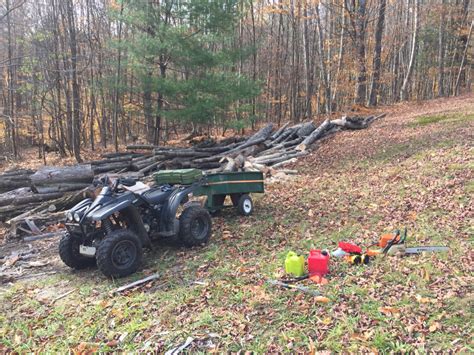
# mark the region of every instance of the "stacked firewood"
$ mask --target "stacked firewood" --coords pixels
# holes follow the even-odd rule
[[[57,167],[43,167],[36,171],[26,170],[7,171],[0,175],[0,222],[13,218],[15,222],[38,211],[56,212],[66,209],[85,196],[90,195],[93,189],[92,184],[94,180],[106,174],[140,179],[158,170],[165,169],[197,168],[209,173],[237,171],[261,171],[271,176],[285,165],[294,162],[300,157],[308,154],[308,148],[321,139],[344,129],[365,129],[375,120],[385,115],[366,117],[345,117],[331,121],[327,120],[318,126],[311,121],[294,125],[288,123],[276,130],[271,122],[249,137],[231,137],[218,142],[207,140],[190,147],[179,147],[140,145],[128,146],[126,152],[111,153],[103,155],[102,159],[73,166]]]

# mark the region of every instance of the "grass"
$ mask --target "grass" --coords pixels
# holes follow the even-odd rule
[[[307,352],[317,350],[358,352],[473,351],[470,335],[474,331],[469,310],[472,306],[471,276],[472,264],[465,251],[470,249],[470,223],[466,212],[473,199],[472,154],[467,137],[444,139],[441,143],[429,144],[423,138],[405,144],[391,143],[384,152],[349,163],[345,161],[314,179],[316,173],[306,167],[301,169],[304,173],[294,181],[269,185],[266,194],[255,199],[256,214],[248,218],[237,216],[234,211],[225,211],[213,220],[215,233],[209,245],[189,250],[160,245],[156,251],[147,253],[144,271],[123,280],[106,280],[95,270],[72,272],[63,266],[59,275],[14,284],[0,295],[0,350],[17,352],[116,351],[165,351],[184,342],[188,336],[194,336],[193,351]],[[317,289],[330,299],[330,303],[319,303],[304,294],[274,288],[264,283],[266,278],[280,278],[285,254],[290,250],[306,254],[311,247],[335,249],[338,241],[350,239],[364,246],[376,240],[379,234],[408,225],[410,245],[435,244],[451,246],[452,251],[446,255],[439,254],[376,259],[368,266],[355,267],[332,259],[329,284],[320,286],[307,282],[306,286]],[[111,295],[110,290],[153,272],[161,273],[161,280],[122,295]],[[425,125],[450,121],[451,114],[441,119],[430,117],[418,119],[416,124]],[[56,302],[51,300],[70,289],[76,289],[74,293]],[[452,124],[462,125],[463,121],[453,119]]]
[[[437,123],[460,123],[458,122],[473,120],[474,118],[474,114],[469,114],[457,112],[457,113],[442,114],[434,115],[428,115],[419,117],[417,120],[409,124],[413,127],[429,125]]]

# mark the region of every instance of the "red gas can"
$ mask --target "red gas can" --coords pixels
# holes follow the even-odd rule
[[[329,254],[326,250],[320,251],[322,250],[310,250],[310,254],[308,258],[308,268],[310,276],[314,275],[325,276],[329,271],[329,258],[330,258]]]

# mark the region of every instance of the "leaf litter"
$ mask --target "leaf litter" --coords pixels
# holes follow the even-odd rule
[[[187,345],[186,351],[295,351],[304,352],[339,351],[395,352],[420,350],[469,352],[469,338],[473,331],[469,311],[472,307],[472,271],[474,258],[469,240],[473,218],[473,173],[472,120],[420,125],[413,124],[418,117],[446,112],[468,114],[474,112],[474,101],[471,95],[458,98],[436,100],[419,105],[405,104],[390,108],[390,115],[368,130],[342,133],[323,143],[316,152],[292,165],[300,174],[290,181],[276,181],[268,184],[266,194],[255,198],[256,212],[246,219],[228,211],[214,219],[214,237],[209,245],[191,250],[181,250],[166,245],[147,255],[144,275],[159,273],[166,287],[138,287],[122,295],[111,296],[110,292],[122,284],[106,280],[95,271],[73,272],[60,264],[54,252],[55,241],[38,242],[41,258],[46,254],[56,275],[11,284],[1,294],[0,349],[17,351],[68,350],[73,352],[139,350],[164,352],[178,347],[191,338],[196,339]],[[368,266],[351,266],[341,262],[331,262],[327,286],[305,281],[300,284],[320,290],[324,298],[319,299],[288,290],[271,289],[264,285],[264,280],[281,276],[284,256],[289,249],[305,254],[313,247],[335,249],[338,242],[344,240],[366,245],[376,241],[381,234],[405,226],[412,232],[407,243],[415,245],[432,244],[449,245],[450,253],[404,257],[390,257],[375,260]],[[8,267],[14,267],[19,261],[10,260]],[[57,303],[49,301],[65,294]],[[28,262],[38,266],[37,259]]]

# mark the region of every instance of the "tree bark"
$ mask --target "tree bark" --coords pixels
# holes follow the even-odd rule
[[[446,26],[445,24],[446,0],[441,0],[440,23],[439,27],[438,44],[438,91],[437,95],[440,97],[444,96],[445,93],[444,88],[444,77],[445,45],[445,34]]]
[[[368,106],[376,106],[378,102],[379,86],[380,85],[381,65],[382,41],[385,22],[385,13],[387,4],[386,0],[380,0],[379,5],[379,10],[377,22],[375,32],[375,43],[373,65],[373,75],[371,88]]]
[[[77,74],[77,63],[78,59],[75,22],[74,13],[74,7],[71,0],[65,0],[66,2],[69,37],[69,44],[71,55],[72,84],[73,104],[72,140],[72,144],[74,156],[77,162],[81,164],[82,160],[80,152],[81,110],[81,97]]]
[[[415,0],[414,15],[414,26],[412,40],[410,59],[406,75],[404,80],[402,86],[400,94],[400,98],[403,102],[408,99],[408,87],[411,82],[416,56],[418,42],[419,26],[419,12],[420,0]]]
[[[58,167],[50,166],[41,168],[33,174],[30,178],[33,186],[50,185],[66,182],[79,182],[92,183],[94,175],[91,165],[84,164],[84,165],[67,166],[63,167]]]

